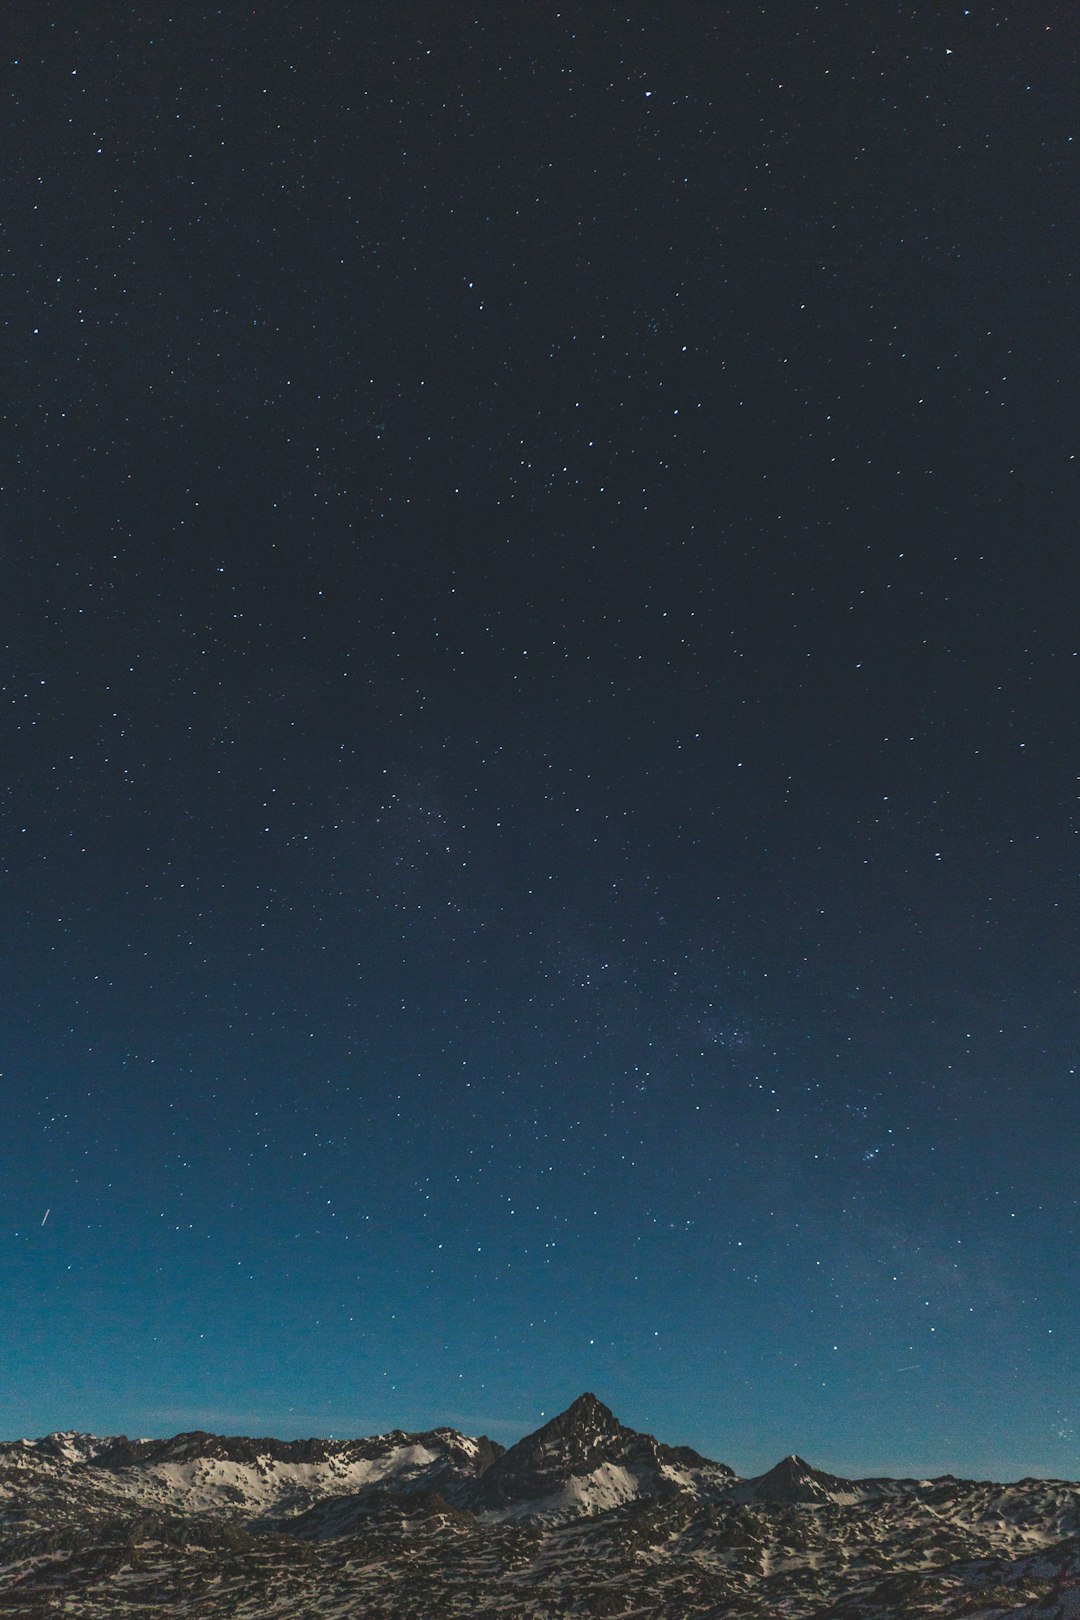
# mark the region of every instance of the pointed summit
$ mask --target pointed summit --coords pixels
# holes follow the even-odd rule
[[[633,1431],[625,1431],[612,1412],[590,1392],[583,1393],[564,1411],[514,1445],[487,1470],[480,1485],[485,1506],[495,1508],[552,1495],[563,1489],[572,1476],[589,1474],[601,1464],[618,1458],[626,1448],[626,1441],[633,1438]]]
[[[537,1435],[577,1433],[619,1433],[622,1427],[611,1410],[591,1392],[585,1392],[574,1400],[571,1405],[536,1432]]]
[[[569,1407],[504,1453],[485,1471],[479,1483],[480,1502],[486,1510],[514,1514],[536,1510],[536,1504],[543,1503],[543,1512],[598,1511],[633,1498],[693,1494],[715,1495],[726,1489],[734,1474],[722,1465],[711,1463],[687,1447],[674,1448],[662,1445],[651,1436],[625,1427],[594,1393],[584,1392]]]
[[[610,1409],[604,1406],[592,1392],[584,1392],[575,1399],[566,1410],[565,1415],[581,1412],[587,1412],[597,1409],[606,1412],[611,1416]]]
[[[825,1503],[850,1494],[853,1488],[850,1481],[816,1470],[804,1459],[795,1454],[789,1454],[765,1474],[742,1482],[731,1491],[732,1499],[749,1502],[806,1503]]]
[[[789,1454],[770,1471],[769,1477],[794,1481],[812,1477],[815,1471],[807,1461],[796,1454]]]

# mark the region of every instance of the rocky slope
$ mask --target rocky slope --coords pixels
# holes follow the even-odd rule
[[[621,1425],[610,1410],[590,1394],[584,1394],[564,1412],[505,1452],[482,1474],[476,1500],[481,1509],[517,1516],[602,1510],[635,1499],[687,1495],[714,1498],[737,1478],[731,1469],[709,1461],[688,1448],[673,1448]]]
[[[35,1620],[51,1617],[198,1616],[198,1620],[324,1617],[330,1620],[433,1620],[453,1616],[622,1616],[750,1620],[902,1620],[906,1616],[968,1617],[977,1620],[1080,1620],[1080,1487],[1030,1479],[1009,1486],[967,1481],[843,1480],[791,1456],[757,1479],[741,1480],[726,1466],[627,1428],[594,1396],[584,1395],[562,1414],[508,1450],[450,1429],[348,1441],[286,1442],[197,1434],[144,1442],[69,1434],[0,1445],[0,1613]]]

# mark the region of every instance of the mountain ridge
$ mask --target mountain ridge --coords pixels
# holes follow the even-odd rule
[[[199,1429],[152,1440],[61,1431],[33,1440],[0,1443],[0,1615],[98,1620],[189,1612],[204,1620],[262,1620],[271,1613],[303,1613],[338,1620],[361,1614],[404,1620],[627,1615],[659,1620],[896,1620],[908,1616],[997,1620],[1080,1620],[1080,1485],[1033,1479],[1004,1484],[953,1478],[852,1480],[822,1471],[792,1452],[761,1475],[739,1478],[730,1467],[626,1426],[590,1391],[510,1447],[448,1427],[339,1440],[220,1436]]]
[[[449,1442],[481,1454],[487,1467],[512,1455],[518,1459],[554,1438],[568,1436],[573,1461],[582,1462],[581,1445],[589,1432],[631,1445],[643,1442],[665,1459],[720,1469],[741,1487],[783,1488],[811,1481],[826,1489],[876,1485],[910,1486],[943,1482],[983,1481],[984,1477],[946,1473],[922,1476],[881,1474],[845,1476],[825,1472],[795,1453],[789,1453],[762,1474],[741,1476],[728,1464],[711,1460],[688,1445],[668,1445],[646,1432],[625,1427],[595,1394],[586,1390],[560,1412],[507,1447],[483,1433],[472,1437],[449,1423],[418,1431],[396,1428],[368,1436],[349,1436],[341,1439],[313,1436],[283,1440],[275,1437],[201,1430],[181,1430],[171,1435],[131,1438],[122,1434],[97,1435],[88,1431],[58,1430],[39,1436],[0,1441],[0,1457],[15,1448],[97,1467],[117,1469],[155,1462],[185,1461],[189,1457],[252,1461],[257,1457],[312,1464],[345,1453],[357,1457],[373,1457],[396,1446]],[[1016,1480],[985,1480],[999,1486],[1055,1483],[1049,1476],[1028,1475]]]

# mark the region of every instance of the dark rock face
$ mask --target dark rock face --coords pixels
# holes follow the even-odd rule
[[[777,1503],[826,1503],[854,1490],[853,1482],[814,1469],[809,1463],[795,1455],[789,1455],[764,1475],[741,1482],[731,1493],[734,1499],[744,1502]]]
[[[534,1500],[559,1491],[571,1476],[587,1474],[605,1462],[624,1462],[628,1444],[638,1438],[633,1431],[625,1430],[610,1410],[591,1393],[584,1394],[551,1421],[510,1448],[483,1475],[478,1496],[485,1507],[498,1508],[517,1502]]]
[[[466,1510],[454,1507],[438,1491],[423,1489],[404,1491],[374,1487],[358,1494],[326,1498],[303,1512],[273,1523],[269,1528],[299,1540],[322,1541],[345,1537],[396,1521],[399,1526],[440,1519],[443,1523],[467,1526],[474,1523],[474,1516]]]
[[[677,1488],[664,1472],[664,1467],[709,1467],[707,1461],[688,1447],[673,1448],[662,1445],[651,1436],[626,1428],[593,1393],[585,1393],[554,1419],[510,1448],[487,1469],[480,1481],[477,1503],[484,1508],[496,1509],[553,1496],[565,1488],[571,1478],[587,1476],[607,1462],[629,1471],[639,1483],[641,1494],[659,1497],[677,1494]]]

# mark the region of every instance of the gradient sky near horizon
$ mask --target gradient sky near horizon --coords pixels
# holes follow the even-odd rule
[[[283,0],[261,7],[108,3],[88,13],[44,0],[7,18],[0,861],[0,1431],[361,1433],[448,1423],[509,1442],[591,1388],[627,1423],[757,1473],[793,1449],[831,1471],[1080,1476],[1078,983],[1080,147],[1076,18],[1059,4],[461,3]]]

